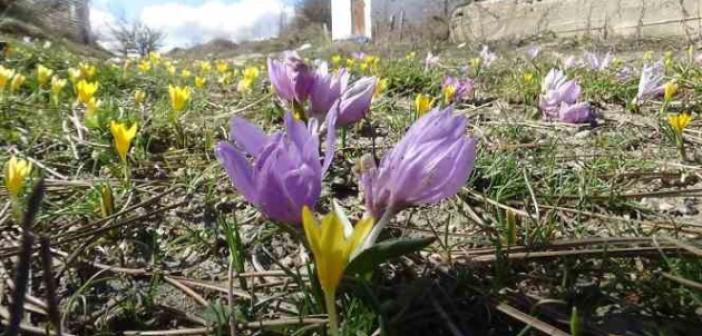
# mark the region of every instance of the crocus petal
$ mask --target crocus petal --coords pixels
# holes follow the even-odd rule
[[[294,95],[290,80],[287,76],[287,72],[284,65],[278,61],[270,58],[268,60],[268,70],[269,78],[276,92],[280,98],[291,103],[294,99]]]
[[[225,142],[221,142],[216,146],[215,153],[217,158],[224,167],[234,186],[248,201],[256,205],[258,201],[257,193],[254,184],[253,177],[253,173],[250,165],[242,153],[241,153],[229,143]]]
[[[336,109],[332,108],[332,109],[327,117],[327,121],[326,128],[327,126],[326,144],[325,155],[324,160],[322,166],[322,175],[325,175],[331,164],[333,159],[336,147],[336,133],[335,124],[336,126],[339,111],[338,108],[338,103],[335,105]]]
[[[340,99],[339,114],[337,122],[337,126],[345,126],[356,122],[363,118],[369,111],[375,89],[376,81],[377,81],[375,77],[365,77],[352,84],[342,95]]]
[[[559,117],[560,121],[570,123],[584,123],[588,122],[592,119],[590,107],[587,102],[583,102],[575,104],[570,104],[562,103],[559,113]]]
[[[230,133],[232,140],[242,147],[245,152],[250,155],[257,155],[265,144],[268,142],[268,136],[263,133],[257,126],[239,117],[234,116],[230,122]]]

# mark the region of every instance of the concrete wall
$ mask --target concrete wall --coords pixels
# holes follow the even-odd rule
[[[452,14],[450,26],[452,40],[457,42],[476,41],[486,41],[504,39],[521,39],[551,32],[558,36],[588,35],[605,38],[614,36],[635,37],[681,37],[686,39],[700,39],[702,31],[702,0],[488,0],[471,3],[457,8]]]
[[[375,37],[396,41],[400,39],[408,39],[435,38],[439,35],[445,35],[444,38],[448,37],[448,24],[451,13],[457,6],[465,3],[469,0],[373,0],[373,6],[372,13],[374,36]],[[440,30],[442,34],[437,34]],[[402,34],[399,30],[403,30]]]

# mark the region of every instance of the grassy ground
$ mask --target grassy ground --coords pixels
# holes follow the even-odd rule
[[[498,50],[500,58],[490,68],[466,72],[478,83],[475,97],[458,106],[457,112],[470,117],[470,133],[480,140],[479,155],[473,175],[459,195],[437,206],[407,209],[394,220],[385,236],[433,237],[437,240],[425,250],[386,262],[368,279],[346,279],[339,295],[342,335],[569,335],[698,335],[702,327],[701,217],[699,213],[702,132],[697,119],[685,131],[687,158],[682,160],[665,119],[669,112],[689,111],[698,119],[702,72],[683,50],[674,51],[665,75],[681,84],[679,95],[662,110],[660,99],[645,103],[635,114],[626,107],[635,94],[643,54],[627,48],[618,67],[633,66],[634,76],[621,82],[615,69],[599,72],[577,69],[568,71],[570,77],[577,78],[598,114],[597,125],[572,125],[541,121],[536,105],[541,79],[558,60],[553,50],[578,54],[590,45],[560,46],[545,49],[535,61],[526,61],[522,50]],[[31,260],[23,332],[43,334],[51,319],[60,319],[65,335],[144,335],[229,334],[232,314],[240,334],[323,335],[326,318],[323,301],[307,275],[310,265],[299,242],[264,218],[234,190],[213,154],[213,145],[228,134],[228,118],[238,114],[270,130],[279,127],[284,109],[276,104],[266,78],[264,59],[246,60],[246,66],[261,66],[262,72],[251,93],[242,94],[236,91],[237,73],[231,82],[217,83],[223,73],[211,69],[204,88],[193,87],[198,68],[193,62],[174,63],[176,75],[169,74],[162,60],[147,70],[73,55],[60,45],[28,44],[12,40],[12,51],[2,64],[28,76],[19,92],[5,91],[0,104],[0,163],[15,155],[31,160],[34,170],[21,202],[27,206],[31,189],[44,176],[46,192],[31,231],[51,243],[50,257],[37,251]],[[457,74],[478,51],[452,47],[442,51],[440,65],[426,72],[422,61],[427,50],[418,49],[414,58],[405,57],[406,51],[377,51],[382,60],[373,74],[389,80],[388,90],[374,103],[369,120],[349,131],[347,146],[337,151],[333,167],[326,179],[320,208],[326,210],[334,197],[356,218],[363,214],[353,164],[375,144],[380,156],[400,138],[412,121],[412,102],[417,92],[439,96],[443,74]],[[34,68],[42,63],[62,78],[81,61],[96,65],[101,105],[92,119],[75,102],[72,84],[68,84],[55,105],[47,88],[37,88]],[[8,323],[22,233],[4,188],[0,213],[0,322]],[[138,133],[129,156],[128,181],[124,179],[123,166],[111,145],[110,121],[138,122]],[[188,108],[178,116],[171,113],[167,85],[189,85],[194,92]],[[53,260],[50,276],[56,281],[55,295],[48,295],[40,256]],[[132,98],[135,88],[146,92],[145,104],[138,106]],[[52,296],[58,303],[58,313],[49,309]],[[179,74],[184,67],[193,73],[188,79]],[[653,57],[660,58],[664,51],[657,47]]]

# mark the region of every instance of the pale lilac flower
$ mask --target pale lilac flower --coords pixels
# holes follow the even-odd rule
[[[352,57],[358,60],[364,60],[366,56],[367,55],[363,52],[353,52],[352,55]]]
[[[484,67],[489,67],[497,58],[497,57],[496,53],[490,51],[488,46],[484,45],[481,50],[480,55],[481,60]]]
[[[312,70],[300,57],[295,51],[288,51],[283,54],[283,60],[281,61],[270,58],[268,60],[268,72],[269,78],[276,92],[281,99],[289,103],[295,102],[304,103],[307,99],[313,84],[315,76]]]
[[[443,81],[442,86],[442,91],[444,94],[444,98],[449,101],[446,103],[460,101],[463,99],[472,95],[474,87],[474,82],[470,79],[460,79],[450,76],[446,76]],[[450,93],[451,97],[446,95]]]
[[[347,88],[350,74],[343,68],[334,73],[329,73],[327,64],[325,62],[320,64],[315,74],[315,78],[310,93],[308,116],[321,121],[325,120],[326,115]]]
[[[624,66],[618,70],[615,76],[618,81],[621,82],[627,82],[631,79],[632,79],[634,75],[634,71],[632,67],[628,66]]]
[[[427,70],[433,67],[438,64],[439,60],[440,59],[438,55],[433,55],[433,53],[431,52],[429,52],[425,60],[425,70]]]
[[[541,48],[537,45],[531,45],[527,50],[527,55],[531,61],[537,58],[541,51]]]
[[[588,102],[577,102],[580,96],[582,90],[579,84],[574,80],[568,80],[563,72],[553,68],[547,75],[542,85],[542,93],[539,98],[539,106],[546,120],[557,120],[570,123],[580,123],[592,121],[592,115]]]
[[[456,194],[465,183],[471,173],[476,157],[476,140],[464,135],[468,119],[459,115],[453,115],[453,108],[450,106],[442,110],[437,107],[416,121],[396,146],[388,152],[377,167],[371,167],[362,172],[360,179],[367,211],[378,219],[387,211],[396,212],[414,205],[433,204]]]
[[[637,95],[635,99],[637,103],[642,103],[646,100],[661,95],[664,90],[664,85],[663,81],[664,77],[664,66],[662,61],[659,61],[652,64],[645,64],[643,67],[639,83]]]
[[[267,217],[285,224],[300,224],[302,206],[314,207],[320,195],[323,177],[330,165],[334,153],[335,133],[334,129],[335,115],[328,118],[325,156],[322,161],[319,152],[319,139],[314,121],[308,127],[301,121],[295,120],[292,113],[286,113],[284,120],[285,132],[277,132],[270,136],[265,134],[255,125],[239,117],[231,118],[231,141],[220,141],[215,150],[216,156],[225,169],[236,189],[243,195],[245,199],[257,207]]]
[[[365,77],[356,81],[345,90],[332,108],[333,113],[338,115],[335,127],[347,126],[354,123],[365,117],[369,111],[375,91],[377,80],[375,77]]]
[[[570,69],[575,67],[578,65],[578,61],[576,57],[574,55],[570,55],[564,59],[563,62],[563,68],[566,69]]]
[[[560,87],[568,80],[564,72],[558,69],[551,69],[545,78],[542,84],[542,93],[550,90],[554,90],[559,87]]]
[[[607,69],[611,64],[613,60],[613,55],[609,52],[605,54],[605,55],[601,57],[595,53],[588,52],[584,56],[586,62],[591,70],[599,71],[603,71]]]

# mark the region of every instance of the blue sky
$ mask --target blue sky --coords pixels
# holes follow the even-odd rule
[[[165,32],[166,38],[163,49],[168,50],[175,47],[187,47],[216,38],[223,38],[237,41],[266,38],[277,35],[281,20],[288,19],[292,16],[292,4],[295,0],[92,0],[91,5],[91,24],[99,42],[109,48],[113,42],[110,33],[110,27],[115,25],[120,19],[139,20],[149,26]]]

